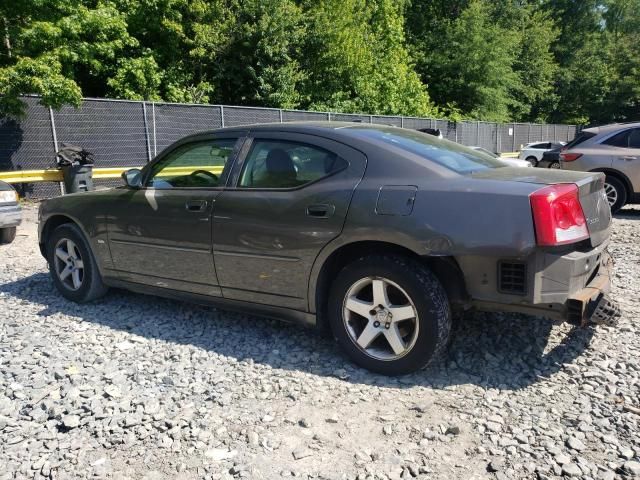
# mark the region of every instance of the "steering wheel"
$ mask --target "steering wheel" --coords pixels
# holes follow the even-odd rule
[[[217,183],[219,179],[219,177],[215,174],[209,171],[205,170],[196,170],[192,172],[188,175],[194,177],[198,175],[203,175],[208,177],[215,181]]]

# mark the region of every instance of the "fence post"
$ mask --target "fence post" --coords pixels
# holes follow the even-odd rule
[[[454,134],[455,142],[458,143],[458,122],[455,122],[454,125]]]
[[[330,121],[331,121],[331,112],[327,112],[327,120]]]
[[[279,113],[280,123],[283,123],[283,110],[281,109],[279,109]]]
[[[495,152],[497,153],[501,153],[500,146],[500,138],[499,125],[496,121],[496,123],[494,123],[495,129],[494,129],[496,137],[496,141],[495,144],[496,148]]]
[[[528,123],[528,128],[527,143],[531,143],[531,123]]]
[[[404,117],[402,116],[400,117],[401,121],[401,128],[404,128]]]
[[[512,142],[512,152],[515,152],[516,150],[516,123],[513,123],[513,127],[512,134],[513,137]]]
[[[49,109],[49,114],[52,133],[52,136],[54,148],[54,152],[57,153],[59,149],[58,147],[57,134],[54,117],[53,110],[50,106]],[[64,195],[65,193],[64,183],[59,181],[59,186],[61,194]]]
[[[155,107],[155,102],[152,102],[152,123],[153,141],[154,157],[157,156],[157,143],[156,128]]]
[[[480,122],[478,121],[476,121],[476,146],[481,146],[480,143]]]
[[[225,127],[224,114],[224,106],[222,105],[220,105],[221,119],[221,127],[223,128]]]
[[[150,139],[148,125],[146,111],[146,102],[142,100],[143,121],[145,133],[145,137],[147,149],[147,162],[150,162],[152,160]]]

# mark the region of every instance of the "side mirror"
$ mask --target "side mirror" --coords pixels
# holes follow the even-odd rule
[[[122,177],[126,185],[131,188],[137,189],[142,187],[142,173],[140,169],[135,168],[127,170],[122,173]]]

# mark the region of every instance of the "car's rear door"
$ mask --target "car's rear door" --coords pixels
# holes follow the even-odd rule
[[[211,216],[215,200],[221,192],[235,154],[241,142],[242,135],[223,135],[218,137],[202,138],[178,145],[160,157],[145,169],[142,189],[122,189],[109,207],[109,245],[113,264],[119,278],[127,281],[199,294],[219,296],[220,292],[212,254],[212,227]]]
[[[213,250],[216,268],[223,296],[227,298],[280,306],[307,311],[307,294],[309,275],[313,262],[322,248],[341,233],[353,193],[365,170],[366,158],[362,153],[344,144],[314,135],[268,131],[252,134],[231,174],[230,184],[216,200],[214,208]]]

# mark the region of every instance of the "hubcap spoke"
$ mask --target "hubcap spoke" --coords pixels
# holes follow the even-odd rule
[[[384,334],[389,344],[396,355],[399,355],[405,352],[406,347],[405,343],[401,335],[397,324],[393,324],[389,329],[384,329]]]
[[[374,305],[381,305],[385,307],[389,305],[389,303],[385,281],[381,279],[374,279],[372,282],[373,295],[373,299]]]
[[[74,288],[76,289],[80,288],[81,284],[80,272],[77,268],[72,271],[72,280]]]
[[[59,247],[60,248],[56,248],[55,252],[56,256],[57,257],[61,260],[65,262],[69,259],[69,254]]]
[[[413,318],[416,316],[414,309],[411,305],[407,305],[403,306],[395,306],[387,308],[392,315],[392,321],[397,322]]]
[[[356,298],[357,297],[353,296],[347,299],[345,306],[348,310],[368,319],[370,316],[370,311],[375,307],[371,303],[365,302]]]
[[[77,256],[76,251],[76,247],[74,242],[68,239],[67,240],[66,242],[67,246],[67,251],[68,255],[75,259]]]
[[[368,348],[381,332],[379,329],[374,327],[372,322],[370,321],[357,339],[357,343],[360,347],[364,349]]]
[[[71,267],[67,266],[60,272],[59,277],[61,280],[65,280],[72,272],[72,271]]]
[[[83,261],[78,259],[77,261],[76,259],[75,265],[76,269],[83,269],[84,265],[83,266]]]

